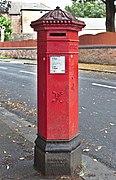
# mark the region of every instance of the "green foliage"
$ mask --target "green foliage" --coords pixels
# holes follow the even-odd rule
[[[9,56],[1,56],[0,54],[0,59],[8,59],[12,57]]]
[[[88,1],[83,3],[79,2],[74,2],[74,0],[72,6],[67,6],[66,5],[65,10],[69,12],[73,15],[77,17],[92,18],[100,18],[105,17],[106,14],[105,5],[106,4],[92,1]]]
[[[11,6],[11,1],[5,0],[0,0],[0,13],[8,13],[9,9]]]
[[[5,41],[11,40],[10,39],[12,32],[11,21],[5,17],[4,16],[0,16],[0,28],[5,27]]]

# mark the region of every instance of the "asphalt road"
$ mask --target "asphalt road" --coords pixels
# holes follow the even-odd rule
[[[29,121],[35,122],[36,120],[36,66],[32,66],[19,64],[3,63],[0,63],[0,97],[2,105],[4,105],[6,108],[15,113],[23,118],[25,118]]]
[[[80,137],[82,142],[82,146],[83,152],[94,158],[94,159],[106,164],[108,166],[115,170],[116,154],[116,121],[116,75],[114,74],[101,73],[93,72],[89,72],[81,71],[79,74],[79,121]],[[36,66],[32,66],[28,65],[7,63],[0,63],[0,105],[6,107],[10,111],[20,116],[22,121],[24,117],[29,121],[36,123]]]
[[[81,139],[83,143],[83,149],[84,153],[88,154],[101,162],[105,163],[108,166],[112,168],[116,169],[116,75],[112,74],[96,73],[91,72],[87,73],[88,72],[82,72],[79,79],[80,84],[79,89],[79,126],[81,137]]]

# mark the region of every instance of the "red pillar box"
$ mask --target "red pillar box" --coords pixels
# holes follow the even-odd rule
[[[78,20],[70,14],[61,10],[58,6],[55,10],[49,12],[36,21],[32,22],[31,25],[37,33],[37,41],[38,63],[37,67],[38,67],[38,120],[38,136],[35,142],[35,149],[34,164],[36,168],[46,175],[66,175],[71,174],[80,166],[81,162],[81,155],[80,142],[78,132],[78,40],[78,32],[85,26],[84,22]]]

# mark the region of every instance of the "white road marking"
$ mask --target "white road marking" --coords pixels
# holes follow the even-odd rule
[[[19,72],[23,73],[36,75],[36,73],[27,71],[20,70]]]
[[[116,87],[115,86],[111,86],[102,84],[92,83],[93,86],[97,86],[107,88],[112,89],[116,89]]]
[[[2,69],[6,70],[8,68],[4,67],[0,67],[0,69]]]

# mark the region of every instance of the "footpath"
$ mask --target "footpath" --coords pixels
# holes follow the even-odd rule
[[[97,161],[97,160],[85,155],[82,155],[82,161],[83,169],[81,173],[80,174],[80,178],[77,174],[72,177],[65,176],[57,177],[45,177],[35,170],[33,166],[33,162],[34,156],[33,158],[34,150],[34,141],[36,138],[36,126],[12,113],[7,110],[3,107],[2,107],[0,103],[0,180],[58,180],[62,179],[69,180],[115,180],[116,178],[116,172],[111,169],[110,169],[105,165]],[[107,70],[108,73],[116,73],[116,66],[107,66],[84,64],[79,64],[79,69],[82,70],[89,70],[101,71],[103,72]],[[31,61],[17,60],[17,63],[31,64],[36,64],[36,61]],[[11,62],[14,60],[10,61]],[[91,65],[91,70],[90,68]]]
[[[109,65],[105,65],[93,64],[89,64],[79,63],[79,70],[93,71],[107,73],[112,73],[116,74],[116,66],[115,66],[111,65],[113,66]]]
[[[33,166],[33,161],[34,141],[36,138],[36,126],[12,113],[8,111],[3,107],[0,107],[0,180],[57,180],[61,179],[72,180],[115,180],[116,176],[115,172],[99,162],[95,159],[93,159],[85,155],[82,155],[82,165],[84,166],[82,171],[80,174],[81,177],[78,177],[78,175],[74,175],[73,177],[64,176],[53,178],[55,177],[45,177],[35,170]]]
[[[105,65],[95,64],[91,64],[79,63],[79,70],[92,71],[101,72],[108,73],[112,73],[116,74],[116,66],[110,65]],[[0,62],[6,62],[15,63],[24,64],[33,65],[37,65],[37,61],[35,60],[17,59],[0,59]]]

